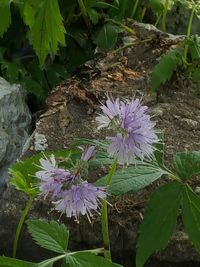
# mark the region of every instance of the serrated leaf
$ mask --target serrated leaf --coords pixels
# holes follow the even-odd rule
[[[122,29],[115,25],[114,25],[111,23],[105,23],[102,28],[95,34],[94,38],[94,42],[100,49],[105,50],[112,48],[115,44],[117,40],[119,31]]]
[[[188,185],[185,185],[184,187],[182,203],[183,219],[183,221],[186,231],[188,234],[190,240],[193,244],[199,253],[200,251],[200,199],[191,189]]]
[[[78,252],[67,258],[69,263],[70,267],[122,267],[121,265],[114,263],[102,257],[94,255],[93,253],[85,252]]]
[[[0,256],[0,267],[36,267],[36,264],[29,262],[16,259],[3,256]]]
[[[177,49],[173,49],[168,52],[163,56],[161,58],[159,62],[154,68],[152,74],[152,94],[153,92],[154,94],[161,84],[163,84],[171,78],[173,73],[181,62],[181,55],[179,50]]]
[[[159,167],[153,166],[143,165],[145,166],[132,166],[122,170],[118,171],[115,172],[112,178],[111,183],[108,189],[109,192],[114,195],[119,195],[124,194],[128,192],[136,192],[144,188],[162,176],[162,175],[167,174],[167,172]],[[97,181],[95,184],[98,185],[103,185],[105,184],[106,176]]]
[[[152,195],[145,212],[144,217],[139,229],[139,238],[137,244],[136,267],[142,267],[148,258],[155,252],[166,247],[169,239],[176,227],[176,222],[181,200],[182,184],[177,182],[172,182],[158,188]]]
[[[200,152],[198,151],[187,151],[185,152],[179,152],[174,155],[173,159],[173,163],[176,172],[182,180],[186,180],[191,178],[193,176],[200,174]]]
[[[60,253],[65,253],[67,249],[69,236],[69,232],[66,228],[64,224],[59,224],[55,221],[51,221],[49,222],[42,220],[29,220],[25,223],[27,223],[29,232],[38,245],[49,250]]]
[[[36,264],[35,267],[52,267],[54,264],[56,262],[60,260],[61,260],[67,256],[67,254],[62,254],[64,255],[61,255],[51,258],[48,259],[43,261]]]
[[[11,1],[5,0],[1,0],[0,5],[0,13],[1,17],[0,30],[0,37],[3,37],[3,35],[7,30],[9,27],[11,23],[11,18],[10,5]]]
[[[34,23],[32,18],[29,23],[30,31],[30,35],[29,33],[30,40],[34,48],[39,59],[40,65],[43,65],[48,54],[53,54],[53,55],[57,54],[58,49],[59,45],[65,46],[65,33],[66,33],[61,14],[59,9],[58,0],[43,0],[38,7],[36,14],[35,12]],[[27,0],[32,1],[33,0]]]

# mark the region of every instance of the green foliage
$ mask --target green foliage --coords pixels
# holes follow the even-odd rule
[[[183,216],[183,221],[186,231],[188,234],[190,240],[193,244],[198,252],[200,252],[200,238],[199,240],[200,232],[200,198],[192,191],[190,187],[186,185],[184,188],[182,201],[181,206],[182,204]]]
[[[55,252],[61,253],[65,253],[67,249],[69,236],[69,232],[63,224],[58,224],[57,222],[53,221],[49,222],[40,220],[28,220],[27,223],[29,232],[32,236],[32,237],[36,242],[36,243],[42,247]]]
[[[4,256],[0,256],[0,267],[36,267],[36,264],[30,262],[19,260],[13,258],[9,258]]]
[[[4,0],[1,0],[0,5],[1,22],[0,25],[0,37],[2,37],[4,33],[5,32],[7,31],[9,26],[10,26],[11,22],[10,4],[13,1]]]
[[[171,78],[173,73],[182,62],[181,58],[183,58],[179,49],[172,49],[163,56],[161,58],[159,62],[154,68],[152,74],[152,94],[153,92],[154,94],[161,84],[163,84]]]
[[[59,45],[65,46],[65,35],[66,31],[64,26],[62,17],[59,10],[58,1],[56,0],[48,1],[50,0],[44,0],[37,5],[31,0],[27,0],[25,8],[26,14],[25,19],[25,23],[29,26],[30,30],[29,38],[36,52],[39,59],[40,64],[43,65],[48,54],[52,55],[56,55],[58,50]],[[28,8],[29,12],[26,12]]]
[[[144,188],[165,174],[169,174],[165,170],[158,167],[157,166],[147,165],[143,164],[145,165],[139,166],[134,166],[126,168],[122,170],[116,171],[113,176],[112,179],[111,183],[108,189],[111,194],[115,195],[119,195],[124,194],[128,192],[136,192]],[[103,185],[105,184],[106,176],[97,181],[95,185]]]
[[[39,153],[37,154],[32,156],[28,158],[23,161],[18,161],[15,163],[10,167],[9,172],[11,176],[10,184],[16,187],[17,190],[20,190],[31,196],[35,197],[39,194],[39,190],[37,186],[38,180],[35,176],[35,173],[39,170],[40,160],[44,155],[43,153]],[[69,155],[74,161],[76,157],[80,157],[80,151],[74,150],[59,150],[52,153],[56,156],[64,160],[69,158]],[[51,156],[52,152],[50,151],[44,153],[46,157]],[[71,162],[67,161],[67,166],[71,168]]]
[[[100,48],[104,50],[108,50],[107,49],[113,48],[117,40],[118,36],[118,34],[121,30],[121,28],[120,27],[113,24],[109,22],[105,24],[104,23],[103,27],[94,34],[94,43]]]
[[[161,249],[165,248],[171,235],[175,231],[177,217],[179,210],[181,197],[181,193],[182,185],[177,182],[172,182],[158,188],[153,194],[149,202],[144,215],[144,219],[141,224],[139,229],[140,234],[137,245],[136,267],[142,267],[150,255],[154,252]]]
[[[184,152],[180,152],[175,154],[173,158],[173,162],[175,169],[176,172],[183,181],[184,181],[191,178],[196,175],[200,174],[200,152],[198,151],[188,151]]]
[[[112,261],[107,260],[102,257],[97,256],[92,253],[88,252],[78,252],[73,255],[68,257],[69,266],[72,267],[78,267],[76,266],[85,267],[101,267],[99,266],[106,267],[122,267],[121,265],[110,262]]]

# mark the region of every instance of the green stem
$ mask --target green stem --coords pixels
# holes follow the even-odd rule
[[[162,14],[159,14],[155,23],[155,26],[156,28],[161,18]]]
[[[145,5],[142,10],[141,17],[140,18],[140,22],[142,22],[145,15],[147,9]]]
[[[110,246],[109,232],[108,221],[107,203],[106,199],[103,199],[102,202],[101,214],[102,226],[103,244],[104,246],[104,257],[109,260],[112,261],[111,257]],[[118,161],[118,159],[115,159],[113,162],[113,163],[107,177],[106,176],[105,186],[107,187],[110,185],[111,181],[116,169]]]
[[[194,6],[191,12],[189,22],[187,29],[186,39],[187,38],[189,38],[190,37],[192,25],[195,11],[195,6]],[[184,60],[187,61],[187,55],[189,47],[189,45],[187,44],[185,44],[184,53]]]
[[[89,19],[88,20],[88,16],[87,11],[83,2],[83,0],[78,0],[78,2],[82,15],[86,25],[88,29],[91,29],[92,26]]]
[[[133,8],[131,15],[131,18],[134,18],[135,13],[137,9],[139,2],[139,0],[136,0],[136,1]]]
[[[123,28],[129,33],[135,37],[136,36],[136,32],[131,28],[120,22],[113,19],[106,19],[106,21],[108,21],[112,22],[112,23],[117,25]]]
[[[165,4],[163,13],[162,18],[162,28],[163,32],[166,32],[166,18],[168,10],[169,2],[169,0],[165,0]]]
[[[23,211],[18,224],[15,235],[13,246],[13,250],[12,257],[15,258],[16,256],[17,247],[19,238],[22,228],[23,224],[28,213],[31,207],[33,200],[35,200],[31,196],[26,204],[25,209]]]

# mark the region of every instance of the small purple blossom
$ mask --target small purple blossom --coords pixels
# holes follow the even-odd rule
[[[102,105],[101,108],[104,114],[99,116],[96,119],[99,124],[98,129],[107,127],[113,129],[117,134],[113,137],[107,137],[111,142],[108,148],[109,155],[113,157],[118,157],[119,164],[127,164],[134,163],[136,156],[142,160],[146,157],[150,158],[154,151],[153,144],[158,142],[158,138],[155,133],[154,127],[155,123],[150,120],[150,117],[147,113],[148,108],[146,106],[142,106],[139,99],[124,102],[119,100],[119,97],[115,101],[109,98],[108,99],[105,105]]]
[[[95,154],[96,153],[95,148],[95,146],[88,146],[90,147],[86,147],[82,154],[81,159],[81,160],[86,161],[90,160]]]
[[[39,167],[43,170],[37,171],[35,175],[38,179],[42,180],[40,182],[39,188],[41,192],[42,196],[43,194],[46,199],[47,195],[51,195],[52,198],[55,199],[59,198],[62,193],[62,188],[73,181],[75,177],[70,173],[70,171],[60,168],[58,168],[56,163],[55,156],[52,154],[49,159],[47,158],[45,159],[41,158],[40,161],[41,166]]]
[[[106,195],[105,188],[103,187],[97,187],[86,181],[84,181],[81,183],[76,185],[72,185],[70,189],[63,192],[63,194],[62,198],[55,202],[55,209],[63,213],[66,213],[67,218],[68,217],[73,217],[73,216],[78,220],[79,215],[87,215],[89,221],[91,222],[90,218],[92,217],[92,213],[93,211],[97,211],[98,212],[100,200],[106,198],[107,193]]]

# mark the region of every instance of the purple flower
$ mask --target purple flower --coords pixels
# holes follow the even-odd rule
[[[97,117],[96,119],[99,124],[98,129],[108,127],[112,129],[118,133],[113,137],[107,137],[107,139],[111,141],[108,150],[109,155],[113,157],[118,157],[119,164],[127,164],[134,163],[136,156],[142,160],[146,157],[150,158],[154,151],[153,144],[158,142],[158,138],[155,133],[154,127],[155,123],[150,120],[150,117],[147,113],[148,108],[146,106],[142,106],[139,99],[124,102],[119,100],[119,97],[115,101],[110,99],[106,100],[106,105],[102,105],[101,108],[104,114]]]
[[[81,160],[86,161],[90,160],[95,154],[96,153],[95,148],[95,146],[88,146],[90,147],[86,147],[82,154],[81,159]]]
[[[105,188],[103,187],[97,187],[91,184],[86,181],[84,181],[81,183],[76,185],[72,185],[70,189],[63,192],[63,195],[61,199],[55,202],[54,201],[55,207],[55,209],[63,213],[66,213],[67,218],[68,217],[73,217],[73,216],[78,220],[79,215],[87,215],[89,221],[91,222],[90,218],[92,217],[92,213],[93,211],[97,211],[98,213],[100,200],[105,198],[107,194],[106,195]]]
[[[46,198],[50,194],[53,199],[57,199],[62,193],[62,188],[68,186],[73,181],[75,177],[70,173],[70,171],[60,168],[57,167],[56,161],[54,155],[52,154],[49,159],[47,158],[45,159],[41,158],[40,161],[41,166],[39,166],[42,170],[38,171],[35,175],[40,181],[39,190],[40,188],[41,194]]]

